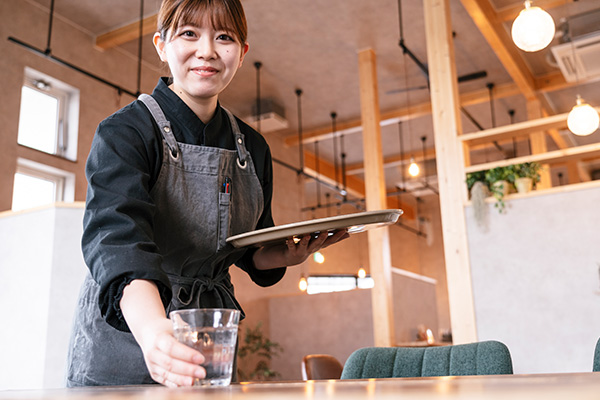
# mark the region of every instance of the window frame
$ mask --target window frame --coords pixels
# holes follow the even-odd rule
[[[79,90],[50,76],[26,66],[24,76],[22,87],[26,87],[57,99],[58,107],[54,141],[54,152],[50,153],[18,142],[19,145],[73,161],[77,161],[78,124],[79,120]],[[20,106],[20,113],[23,106]]]

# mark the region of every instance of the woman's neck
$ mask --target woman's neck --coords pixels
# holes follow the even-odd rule
[[[182,100],[198,117],[203,123],[207,124],[212,119],[215,114],[218,100],[217,96],[206,99],[199,98],[191,96],[186,91],[182,90],[173,84],[168,87],[175,92]]]

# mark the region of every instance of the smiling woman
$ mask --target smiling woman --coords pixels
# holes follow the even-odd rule
[[[245,232],[271,227],[272,167],[269,147],[262,136],[219,105],[218,96],[229,84],[238,70],[248,49],[244,14],[239,0],[164,0],[158,19],[159,31],[152,38],[161,60],[168,63],[172,76],[160,79],[152,95],[146,94],[101,122],[96,132],[86,167],[88,190],[82,242],[84,257],[91,273],[85,280],[75,320],[69,357],[68,382],[70,386],[137,384],[157,382],[169,386],[191,386],[196,379],[205,377],[204,354],[174,339],[170,320],[166,318],[170,311],[193,308],[222,308],[243,310],[234,295],[229,269],[234,264],[243,270],[260,286],[270,286],[282,279],[287,267],[301,263],[312,253],[345,237],[345,232],[312,238],[307,234],[297,243],[251,249],[233,247],[226,238]]]

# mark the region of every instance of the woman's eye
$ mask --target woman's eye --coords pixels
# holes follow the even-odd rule
[[[190,37],[188,38],[195,37],[195,33],[193,31],[189,30],[185,30],[180,33],[180,36],[185,37]]]
[[[216,38],[219,40],[230,41],[234,41],[234,39],[230,36],[226,34],[221,34]]]

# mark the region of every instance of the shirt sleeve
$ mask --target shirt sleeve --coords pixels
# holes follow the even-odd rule
[[[88,185],[82,242],[83,255],[93,277],[100,286],[99,304],[102,315],[109,324],[122,331],[129,331],[121,312],[119,304],[124,287],[135,278],[155,281],[165,308],[171,300],[171,290],[168,277],[160,267],[162,259],[154,242],[152,221],[155,213],[155,206],[149,194],[149,189],[158,158],[156,138],[152,137],[154,130],[151,119],[139,108],[134,111],[130,109],[111,116],[100,124],[95,134],[86,166]]]
[[[264,199],[264,207],[263,212],[257,224],[256,229],[262,229],[274,226],[271,209],[273,188],[273,178],[272,159],[270,151],[265,141],[266,149],[262,158],[262,163],[261,168],[256,168],[257,172],[262,169],[262,177],[258,177],[262,183],[262,187]],[[260,286],[265,287],[274,285],[282,279],[286,271],[286,267],[277,268],[268,270],[260,270],[255,268],[252,258],[257,249],[252,248],[248,250],[236,264],[248,274],[253,282]],[[256,165],[258,160],[254,160]]]

